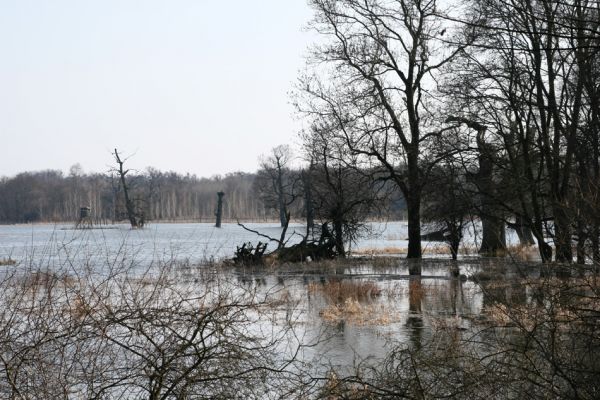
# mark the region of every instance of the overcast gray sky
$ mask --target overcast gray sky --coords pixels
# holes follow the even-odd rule
[[[110,150],[116,147],[125,154],[135,153],[129,164],[135,168],[153,167],[207,176],[240,170],[256,171],[258,156],[277,144],[297,142],[298,121],[294,120],[288,94],[304,62],[303,57],[311,35],[302,31],[311,14],[305,0],[100,0],[0,0],[0,176],[41,169],[59,169],[67,172],[71,165],[79,162],[86,172],[103,172],[111,162]]]

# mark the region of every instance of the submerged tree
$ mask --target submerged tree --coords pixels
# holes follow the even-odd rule
[[[376,215],[386,200],[387,188],[384,181],[377,179],[378,175],[375,171],[359,161],[360,157],[348,157],[345,153],[345,147],[338,142],[328,140],[328,136],[323,127],[313,126],[311,133],[305,136],[305,147],[311,161],[310,176],[310,190],[313,209],[316,217],[321,223],[322,229],[321,233],[332,237],[335,244],[335,249],[338,256],[346,257],[346,247],[357,240],[367,229],[367,218]],[[332,231],[328,232],[331,227]]]
[[[119,177],[121,188],[123,192],[124,199],[127,216],[132,228],[140,228],[144,226],[145,220],[144,212],[139,205],[135,203],[130,194],[130,189],[126,177],[130,170],[128,169],[124,169],[124,164],[127,159],[122,159],[116,148],[113,154],[118,165],[118,166],[115,170]]]

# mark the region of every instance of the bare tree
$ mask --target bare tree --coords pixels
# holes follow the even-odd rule
[[[446,130],[438,125],[431,113],[435,98],[427,87],[432,85],[439,69],[456,55],[465,45],[454,47],[440,40],[447,32],[451,35],[451,24],[442,25],[440,16],[444,14],[435,0],[425,1],[417,0],[369,1],[349,0],[340,1],[314,0],[309,2],[316,13],[311,27],[326,39],[325,44],[315,45],[310,65],[320,66],[314,76],[303,79],[301,84],[302,96],[298,101],[298,108],[312,119],[331,126],[330,133],[340,138],[349,154],[371,159],[379,164],[405,196],[408,214],[408,258],[421,258],[420,220],[422,191],[430,166],[436,162],[424,149],[428,140]]]
[[[118,173],[121,186],[123,193],[127,216],[132,228],[140,228],[144,226],[145,218],[143,212],[130,196],[130,189],[126,177],[130,170],[128,169],[124,169],[124,164],[127,159],[122,159],[116,148],[113,154],[118,165],[118,167],[114,170]]]
[[[277,210],[282,228],[290,222],[287,220],[288,209],[300,195],[300,177],[293,175],[289,165],[292,159],[292,153],[289,145],[281,145],[273,148],[268,156],[263,157],[256,181],[255,185],[266,207]]]
[[[355,241],[368,230],[366,222],[367,218],[376,216],[382,208],[388,193],[384,180],[378,180],[377,172],[360,163],[359,157],[346,155],[344,146],[328,140],[328,134],[315,125],[309,134],[304,136],[306,150],[311,161],[310,176],[310,189],[312,204],[316,217],[322,224],[322,238],[329,237],[333,238],[337,255],[341,257],[346,257],[346,247]],[[332,231],[328,231],[331,223]]]

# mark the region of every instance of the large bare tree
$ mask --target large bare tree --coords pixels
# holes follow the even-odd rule
[[[444,24],[439,16],[443,14],[435,0],[340,0],[311,0],[310,4],[315,14],[311,26],[324,40],[313,48],[309,63],[315,73],[301,79],[301,92],[298,99],[298,108],[313,120],[328,126],[327,131],[341,141],[349,154],[370,160],[387,174],[387,179],[395,182],[405,197],[408,211],[408,258],[421,258],[420,218],[422,190],[430,168],[437,160],[423,148],[429,140],[442,132],[431,110],[437,105],[432,92],[438,70],[465,46],[450,46],[441,39],[451,35],[451,24]]]

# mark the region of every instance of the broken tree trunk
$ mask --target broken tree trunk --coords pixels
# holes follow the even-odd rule
[[[220,228],[221,228],[222,212],[223,197],[225,193],[223,192],[218,192],[217,195],[218,196],[217,203],[216,218],[216,222],[215,227]]]
[[[121,159],[117,149],[114,149],[114,155],[115,159],[119,167],[118,167],[117,171],[119,174],[122,189],[124,194],[126,211],[127,211],[127,216],[130,222],[132,228],[138,228],[139,226],[138,221],[136,215],[135,206],[129,195],[129,188],[126,182],[126,176],[129,170],[124,170],[124,162],[126,161]]]

